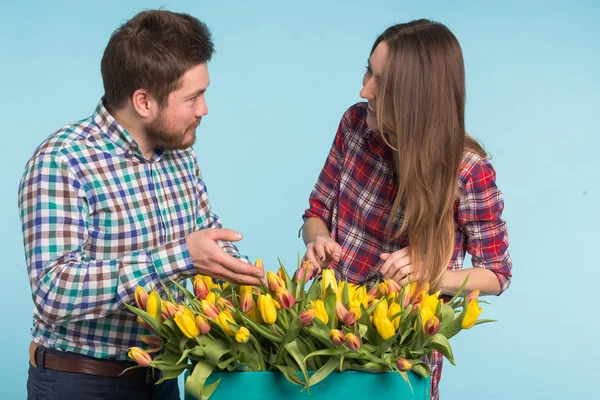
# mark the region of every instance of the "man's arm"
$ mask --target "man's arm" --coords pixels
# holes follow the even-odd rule
[[[19,207],[24,238],[25,252],[33,298],[38,312],[46,321],[53,322],[85,320],[100,318],[121,307],[123,303],[133,301],[135,288],[139,285],[148,290],[160,287],[159,282],[191,275],[196,272],[188,251],[185,238],[169,242],[155,248],[127,253],[118,258],[98,260],[84,257],[83,248],[89,238],[88,223],[88,207],[83,184],[79,181],[65,158],[59,154],[40,154],[28,164],[19,189]]]

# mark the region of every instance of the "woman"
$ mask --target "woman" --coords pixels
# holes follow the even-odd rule
[[[458,41],[446,26],[426,19],[390,27],[376,40],[371,51],[360,94],[366,101],[350,107],[343,116],[329,155],[309,200],[310,206],[304,213],[303,238],[307,246],[306,256],[316,267],[333,267],[338,278],[357,283],[373,284],[380,275],[403,284],[409,279],[427,283],[445,295],[454,295],[468,275],[466,293],[479,289],[481,294],[498,295],[509,287],[512,266],[505,223],[501,218],[503,207],[502,195],[495,183],[495,173],[483,148],[466,133],[464,124],[465,82],[462,52]],[[432,398],[438,398],[437,386],[441,375],[442,358],[436,352],[429,361],[432,371]],[[462,269],[466,251],[471,254],[474,268]]]

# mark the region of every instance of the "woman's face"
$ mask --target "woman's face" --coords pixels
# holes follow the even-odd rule
[[[377,116],[376,101],[379,83],[382,79],[384,65],[389,53],[389,46],[382,40],[377,46],[368,61],[367,70],[363,78],[363,87],[360,92],[360,96],[368,101],[367,124],[373,132],[379,132],[379,128],[377,122]]]

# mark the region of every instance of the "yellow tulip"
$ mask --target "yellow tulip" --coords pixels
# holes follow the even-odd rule
[[[242,297],[245,293],[249,293],[252,294],[253,287],[248,285],[240,285],[239,288],[239,296]]]
[[[176,324],[184,335],[189,338],[193,338],[197,337],[200,333],[196,325],[195,320],[184,313],[180,311],[178,311],[174,318]]]
[[[365,309],[368,308],[369,304],[369,296],[367,292],[367,290],[365,286],[361,286],[357,288],[356,288],[352,296],[352,302],[353,304],[356,300],[357,301],[361,304],[362,304]],[[350,287],[354,286],[356,285],[350,285]],[[351,307],[352,309],[352,304]]]
[[[373,317],[375,318],[379,318],[386,317],[387,319],[388,311],[388,305],[387,300],[383,299],[379,301],[373,312]]]
[[[227,311],[224,311],[220,312],[216,320],[216,321],[223,329],[227,335],[231,336],[235,336],[235,332],[229,324],[230,321],[233,324],[235,324],[235,321],[232,315]]]
[[[259,295],[258,300],[258,308],[260,312],[261,316],[263,320],[266,324],[273,324],[277,319],[277,310],[274,301],[269,293],[265,295]]]
[[[179,311],[180,311],[189,318],[193,320],[195,318],[193,313],[186,305],[182,304],[181,304],[177,306],[178,310]]]
[[[439,297],[440,292],[439,291],[435,293],[430,295],[425,295],[423,298],[421,305],[423,307],[430,307],[436,313],[437,309],[439,302],[440,302]]]
[[[385,340],[391,337],[395,334],[395,329],[393,323],[386,317],[374,317],[373,322],[377,330],[381,337]]]
[[[362,315],[361,306],[362,304],[360,300],[356,299],[351,301],[350,307],[348,311],[353,311],[355,314],[356,319],[360,319],[361,315]]]
[[[321,300],[314,300],[316,301],[311,301],[311,308],[315,310],[316,314],[315,316],[324,323],[328,325],[329,319],[329,318],[325,308],[324,302]]]
[[[466,313],[461,323],[461,327],[464,329],[469,329],[473,327],[477,319],[482,312],[482,308],[478,306],[478,301],[475,299],[468,303]]]
[[[149,295],[148,294],[144,288],[140,286],[137,286],[135,290],[135,301],[138,308],[144,310],[146,309],[146,305],[147,301]]]
[[[217,296],[215,292],[212,291],[208,293],[205,299],[205,300],[214,305],[216,305],[217,300]]]
[[[434,312],[431,307],[427,306],[423,307],[422,305],[423,304],[419,305],[419,312],[421,316],[421,320],[423,328],[424,328],[426,324],[429,319],[435,316]]]
[[[277,292],[278,289],[282,288],[286,289],[286,287],[285,283],[282,278],[281,278],[276,274],[271,271],[267,271],[266,275],[268,284],[269,290],[274,293]]]
[[[334,291],[336,294],[336,298],[337,296],[337,289],[338,289],[334,271],[331,269],[325,268],[327,269],[323,269],[322,274],[322,283],[321,281],[322,289],[322,298],[324,299],[326,295],[327,289],[329,287],[331,287]]]
[[[240,343],[245,343],[249,340],[250,334],[249,330],[245,327],[241,326],[238,330],[236,334],[235,332],[235,340]]]
[[[196,275],[193,280],[193,286],[194,294],[197,298],[202,299],[200,300],[205,299],[209,292],[209,288],[205,280],[203,279],[202,279],[201,275]]]
[[[152,291],[148,297],[146,304],[146,312],[154,318],[159,318],[162,314],[161,300],[159,294],[156,292]]]
[[[391,319],[394,315],[398,314],[401,310],[401,308],[399,304],[395,302],[391,302],[393,303],[388,307],[387,317]],[[398,316],[391,320],[394,326],[395,330],[397,330],[399,326],[400,322],[400,316]]]
[[[128,356],[141,366],[145,367],[149,367],[152,362],[152,358],[149,353],[138,347],[131,347],[128,353]]]

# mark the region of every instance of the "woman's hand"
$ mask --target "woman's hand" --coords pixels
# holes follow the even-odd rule
[[[379,271],[385,279],[391,279],[398,283],[401,286],[409,282],[410,275],[414,272],[411,262],[410,247],[406,247],[402,249],[391,253],[381,253],[380,258],[384,262]]]
[[[328,267],[333,262],[339,262],[341,255],[341,246],[329,236],[317,236],[314,241],[307,244],[307,250],[303,259],[310,261],[315,268],[316,274],[320,273],[322,268]]]

